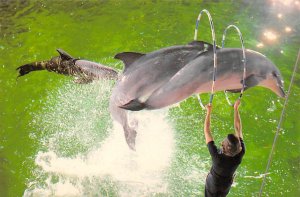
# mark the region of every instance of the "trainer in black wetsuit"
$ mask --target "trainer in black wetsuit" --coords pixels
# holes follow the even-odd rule
[[[239,99],[234,105],[234,120],[235,134],[228,134],[226,138],[222,141],[222,146],[219,150],[215,145],[210,129],[210,117],[212,106],[208,105],[206,106],[207,112],[204,127],[204,132],[206,141],[210,154],[212,158],[212,166],[208,175],[206,179],[205,190],[205,197],[224,197],[228,194],[233,181],[233,177],[236,170],[239,165],[240,164],[245,153],[245,148],[243,140],[242,129],[241,121],[238,109],[240,103]]]

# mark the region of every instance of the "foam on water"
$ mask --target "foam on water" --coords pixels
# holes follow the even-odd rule
[[[94,125],[99,121],[106,125],[113,121],[105,117],[109,116],[107,109],[108,99],[110,97],[103,94],[109,94],[109,85],[99,85],[98,83],[84,86],[68,85],[59,90],[56,103],[50,110],[46,110],[42,116],[47,118],[39,119],[39,125],[44,124],[41,151],[37,153],[35,161],[37,168],[35,171],[36,176],[28,182],[28,187],[24,193],[24,196],[90,196],[94,195],[101,196],[149,196],[159,193],[168,193],[166,177],[166,172],[170,165],[173,154],[174,145],[174,141],[172,128],[166,119],[167,114],[166,111],[150,111],[131,113],[139,122],[137,127],[136,152],[130,150],[125,141],[123,131],[120,125],[114,122],[111,127],[106,127],[107,137],[95,142],[95,132],[101,132],[101,129],[92,127],[87,125]],[[63,147],[81,144],[91,143],[85,151],[79,151],[74,147],[76,154],[65,154],[63,148],[56,148],[61,139],[65,142]],[[89,107],[83,107],[81,106],[90,106],[92,101],[96,108],[99,107],[100,113],[88,113]],[[97,97],[99,101],[93,101],[95,93],[104,96]],[[84,123],[77,118],[75,117],[81,117],[84,121]],[[76,136],[76,144],[72,136]],[[104,103],[103,107],[98,106]],[[73,114],[75,110],[78,114]],[[36,115],[41,117],[41,114]],[[47,129],[50,134],[47,134]]]

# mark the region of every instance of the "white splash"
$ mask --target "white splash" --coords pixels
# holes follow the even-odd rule
[[[53,151],[45,152],[39,152],[36,159],[36,164],[42,167],[45,171],[70,176],[74,176],[82,178],[86,176],[99,176],[107,174],[112,175],[116,180],[123,181],[142,182],[147,179],[152,180],[151,174],[154,172],[160,172],[168,166],[172,155],[172,150],[174,145],[172,135],[172,130],[164,119],[164,114],[157,112],[156,113],[150,112],[147,113],[143,112],[142,116],[138,117],[141,124],[138,129],[137,142],[136,146],[137,150],[136,152],[129,149],[126,143],[122,129],[117,123],[115,124],[111,134],[101,145],[101,147],[92,151],[86,155],[81,155],[74,158],[60,157],[56,155]]]
[[[35,162],[38,167],[36,179],[29,182],[28,187],[24,193],[24,196],[115,196],[150,196],[157,193],[167,193],[168,184],[165,179],[166,173],[170,165],[173,154],[174,146],[174,141],[172,128],[166,119],[167,115],[167,111],[150,111],[146,112],[131,113],[138,120],[139,124],[137,128],[136,152],[130,150],[126,144],[122,128],[115,122],[108,132],[109,134],[105,140],[95,145],[90,151],[72,156],[61,156],[60,150],[55,149],[52,143],[60,140],[52,138],[62,138],[61,134],[66,125],[59,126],[57,132],[48,137],[49,146],[46,151],[40,151],[36,156]],[[74,96],[71,90],[72,94],[62,94],[59,107],[66,107],[67,103],[80,102],[84,102],[85,98],[76,97],[76,101],[71,102],[69,96]],[[84,125],[74,119],[74,128],[79,128],[82,132]],[[71,131],[66,129],[67,134],[65,137],[69,136]],[[92,117],[91,121],[102,121]],[[57,116],[56,109],[54,114],[47,116]],[[87,139],[81,139],[85,144]],[[71,114],[63,114],[65,116]],[[88,116],[84,119],[88,120]],[[88,115],[84,112],[85,116]],[[61,101],[67,101],[66,103]]]

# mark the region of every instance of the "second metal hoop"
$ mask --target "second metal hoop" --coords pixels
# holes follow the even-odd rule
[[[244,43],[243,39],[242,34],[237,26],[233,25],[228,25],[225,29],[223,34],[222,41],[222,48],[224,48],[225,40],[227,32],[228,29],[233,28],[236,30],[239,36],[242,48],[243,54],[243,74],[242,83],[243,81],[242,88],[240,94],[240,95],[237,100],[240,99],[241,99],[242,96],[245,88],[246,69],[246,57]],[[226,99],[229,105],[233,106],[233,105],[230,101],[227,94],[226,90],[224,91]]]

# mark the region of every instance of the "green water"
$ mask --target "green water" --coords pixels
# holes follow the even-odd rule
[[[52,184],[69,182],[74,185],[80,184],[82,189],[79,196],[127,196],[119,190],[126,191],[113,177],[103,177],[83,178],[63,176],[56,172],[52,173],[41,168],[36,159],[40,153],[52,151],[59,157],[74,159],[79,155],[87,156],[89,152],[102,146],[105,139],[109,136],[112,123],[107,110],[109,94],[112,86],[111,82],[95,83],[87,85],[74,84],[71,78],[44,71],[32,73],[16,80],[17,75],[16,68],[21,65],[30,62],[49,59],[57,54],[55,50],[60,47],[74,56],[105,64],[121,70],[123,65],[112,57],[117,53],[127,51],[149,52],[163,47],[190,42],[193,36],[196,17],[201,9],[209,10],[214,20],[217,42],[221,43],[223,29],[230,24],[236,24],[243,34],[246,47],[263,53],[277,65],[285,80],[285,89],[287,89],[300,44],[300,25],[299,14],[300,8],[296,1],[289,1],[287,5],[278,1],[159,1],[153,0],[131,1],[29,1],[0,1],[0,196],[22,196],[25,191],[42,190]],[[168,187],[157,192],[147,189],[135,196],[203,196],[204,180],[210,166],[210,160],[202,132],[204,114],[195,98],[189,98],[178,106],[169,110],[167,118],[173,129],[174,146],[170,163],[163,173],[163,179]],[[264,173],[278,122],[284,101],[266,89],[256,87],[245,92],[241,107],[244,135],[247,150],[243,162],[239,168],[235,185],[231,190],[229,196],[257,196],[262,182],[260,175]],[[300,76],[298,70],[289,100],[271,166],[264,190],[263,196],[300,196],[300,129],[299,118]],[[225,134],[233,129],[233,111],[226,103],[224,95],[220,92],[215,96],[212,120],[213,133],[216,141],[220,142]],[[204,15],[199,28],[199,39],[210,42],[209,24]],[[265,42],[263,34],[267,29],[278,33],[277,40]],[[226,46],[239,46],[239,38],[230,32]],[[77,196],[70,191],[60,196]],[[59,196],[59,194],[52,191],[47,196]],[[259,42],[264,42],[264,48],[256,47]],[[150,153],[154,144],[147,144]],[[128,196],[134,196],[133,192],[128,189]],[[287,26],[291,28],[290,32],[284,31]],[[208,95],[203,95],[204,100],[208,100]],[[36,193],[34,196],[46,196]],[[283,17],[277,17],[280,12]]]

